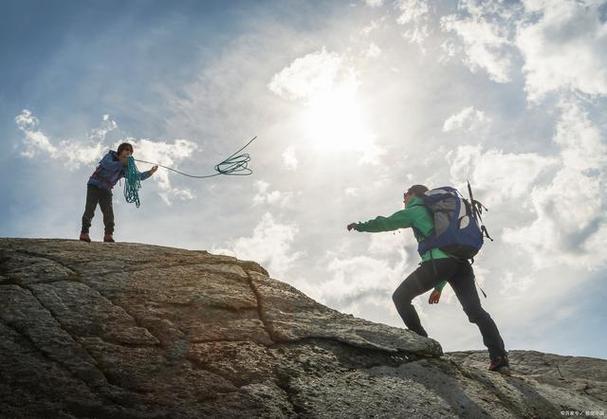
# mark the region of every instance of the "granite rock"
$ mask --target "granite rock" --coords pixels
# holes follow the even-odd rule
[[[510,351],[513,374],[509,376],[487,371],[488,355],[483,351],[443,353],[439,343],[402,329],[360,319],[323,306],[287,284],[272,278],[258,263],[202,252],[131,243],[86,243],[68,240],[0,238],[0,417],[198,418],[203,417],[504,417],[559,417],[561,411],[607,411],[607,360],[564,356],[528,351]]]

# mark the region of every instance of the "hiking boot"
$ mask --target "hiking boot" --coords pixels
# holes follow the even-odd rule
[[[487,368],[491,371],[501,372],[508,373],[509,371],[509,363],[507,355],[502,355],[504,356],[499,356],[492,360],[489,367]]]
[[[113,238],[112,234],[105,234],[104,237],[103,241],[105,242],[109,242],[112,243],[116,241]]]
[[[90,243],[91,241],[89,234],[90,233],[81,232],[79,239],[81,241],[87,242]]]

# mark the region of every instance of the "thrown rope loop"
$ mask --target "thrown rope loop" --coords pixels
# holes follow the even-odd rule
[[[248,167],[251,157],[249,153],[238,154],[254,141],[257,137],[255,136],[242,147],[222,161],[214,166],[215,173],[204,175],[192,175],[164,165],[143,160],[135,159],[136,161],[155,165],[188,177],[200,179],[209,178],[221,175],[236,176],[247,176],[252,174],[252,170]]]
[[[252,170],[247,166],[251,159],[250,153],[241,153],[244,149],[254,141],[257,137],[255,136],[242,147],[222,161],[213,167],[216,173],[205,175],[192,175],[167,166],[139,159],[135,159],[131,156],[128,157],[128,163],[125,172],[125,182],[124,193],[127,203],[135,203],[136,207],[139,208],[140,202],[138,191],[141,187],[141,175],[136,166],[135,161],[146,163],[158,166],[182,175],[187,177],[201,179],[214,177],[219,175],[236,176],[247,176],[252,174]]]

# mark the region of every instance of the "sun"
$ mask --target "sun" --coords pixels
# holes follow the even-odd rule
[[[348,80],[331,87],[310,97],[303,110],[301,117],[301,124],[307,142],[319,150],[326,152],[332,152],[348,150],[362,150],[373,145],[373,136],[366,122],[365,114],[361,105],[358,89],[358,83],[354,80]]]

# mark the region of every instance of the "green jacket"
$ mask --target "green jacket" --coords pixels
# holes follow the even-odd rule
[[[400,228],[412,227],[417,241],[419,242],[431,234],[434,228],[433,219],[428,209],[424,206],[421,198],[417,197],[413,197],[406,205],[405,209],[396,212],[388,217],[379,216],[366,222],[360,222],[356,224],[357,231],[366,232],[379,232],[396,230]],[[450,256],[437,247],[424,253],[421,257],[423,262],[433,259],[449,258]],[[434,288],[440,291],[445,285],[447,281],[443,281]]]

